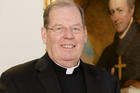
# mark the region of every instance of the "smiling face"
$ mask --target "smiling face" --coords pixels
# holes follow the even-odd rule
[[[121,32],[125,31],[125,30],[128,26],[133,15],[134,11],[134,4],[130,9],[127,2],[127,0],[110,0],[109,5],[110,12],[113,25],[117,32]]]
[[[50,21],[48,27],[53,29],[47,29],[47,32],[45,28],[43,29],[42,30],[42,34],[43,42],[46,44],[48,53],[51,59],[55,62],[62,65],[63,66],[67,67],[71,67],[77,64],[78,61],[80,57],[85,43],[87,38],[87,33],[86,29],[87,28],[83,29],[83,26],[80,12],[79,11],[76,7],[72,6],[67,6],[63,7],[56,7],[52,9],[49,15],[49,19]],[[75,28],[81,28],[82,30],[77,32],[73,32],[75,31]],[[61,28],[64,30],[62,32],[60,29]],[[59,33],[59,30],[61,31]],[[57,30],[58,30],[58,31],[54,31]]]

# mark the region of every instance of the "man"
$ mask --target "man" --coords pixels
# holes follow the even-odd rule
[[[0,93],[6,93],[4,92],[5,88],[0,82]]]
[[[135,21],[133,17],[135,8],[135,0],[109,0],[109,4],[110,16],[114,27],[116,31],[114,42],[106,48],[104,50],[97,64],[97,66],[99,66],[107,70],[113,74],[115,74],[120,80],[121,87],[128,87],[131,85],[134,87],[140,88],[140,48],[140,24],[136,19]],[[122,65],[117,65],[120,64]]]
[[[31,61],[27,63],[14,67],[3,73],[0,80],[2,85],[3,85],[8,89],[4,89],[6,93],[120,93],[118,83],[115,77],[114,76],[109,74],[109,73],[97,68],[97,67],[93,66],[83,63],[80,59],[81,54],[85,43],[87,38],[87,31],[84,22],[84,17],[83,10],[78,6],[71,1],[62,1],[58,2],[55,2],[48,6],[45,11],[44,14],[44,26],[42,29],[42,33],[41,31],[43,41],[46,46],[47,53],[41,58],[36,60]]]

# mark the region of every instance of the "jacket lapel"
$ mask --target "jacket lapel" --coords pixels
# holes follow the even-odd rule
[[[39,78],[39,79],[43,85],[46,91],[46,93],[61,93],[61,91],[58,80],[57,81],[57,77],[52,66],[51,62],[48,62],[51,60],[48,59],[48,55],[47,54],[39,60],[36,64],[36,67],[35,67],[39,72],[38,76]]]
[[[102,93],[104,92],[100,92],[103,90],[99,88],[101,88],[100,77],[98,77],[98,73],[97,75],[96,70],[94,70],[92,66],[90,69],[89,65],[87,68],[86,64],[85,64],[81,62],[82,64],[83,69],[85,77],[85,81],[87,90],[87,93],[94,93],[92,92],[97,93]]]

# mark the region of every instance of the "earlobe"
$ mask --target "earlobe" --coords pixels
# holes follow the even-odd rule
[[[85,37],[85,44],[87,41],[87,30],[86,25],[84,29]]]
[[[135,7],[135,6],[134,4],[131,8],[131,12],[132,16],[134,15]]]
[[[46,44],[46,28],[44,27],[41,28],[41,33],[42,39],[44,44]]]

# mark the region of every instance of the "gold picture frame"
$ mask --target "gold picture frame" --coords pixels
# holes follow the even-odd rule
[[[44,5],[43,9],[45,9],[47,6],[48,5],[56,0],[44,0]]]

